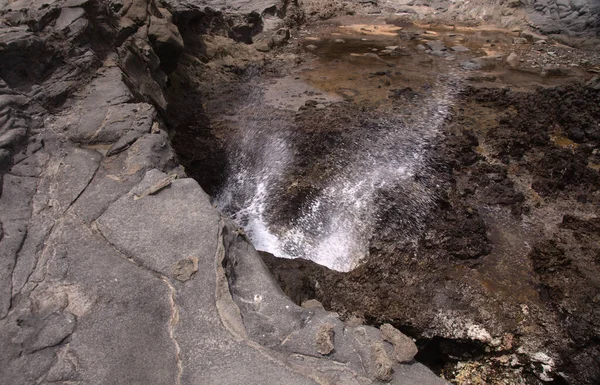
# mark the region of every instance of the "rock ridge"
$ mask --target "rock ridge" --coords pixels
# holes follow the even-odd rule
[[[234,224],[219,213],[196,181],[187,178],[174,153],[164,121],[170,107],[167,92],[169,77],[188,44],[195,44],[191,32],[174,24],[175,19],[189,27],[193,17],[225,20],[221,32],[246,42],[261,28],[259,12],[272,4],[250,4],[223,12],[180,3],[129,0],[113,3],[98,1],[21,1],[1,4],[0,41],[0,225],[0,260],[5,267],[0,276],[0,377],[3,383],[31,384],[35,383],[272,384],[353,384],[373,383],[376,377],[368,347],[375,340],[391,352],[392,346],[383,341],[378,328],[347,325],[325,309],[305,309],[292,303],[280,290],[251,244]],[[396,374],[386,379],[395,384],[445,384],[422,365],[411,361],[390,367]],[[324,324],[333,325],[330,356],[318,353],[316,329]]]

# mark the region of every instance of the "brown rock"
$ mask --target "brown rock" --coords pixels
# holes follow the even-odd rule
[[[316,308],[319,309],[323,309],[323,307],[322,303],[315,299],[309,299],[311,300],[304,301],[301,305],[303,308],[310,309]]]
[[[519,66],[519,59],[518,55],[514,52],[513,52],[507,57],[506,62],[510,67],[510,68],[515,69]]]
[[[390,381],[393,377],[393,362],[388,356],[385,350],[384,346],[382,342],[375,342],[371,344],[371,356],[374,367],[375,375],[378,380],[383,381]]]
[[[334,342],[334,338],[335,334],[334,329],[334,325],[328,323],[321,325],[317,332],[316,341],[318,354],[327,355],[331,353],[335,349]]]
[[[194,257],[190,258],[181,260],[176,263],[173,270],[173,277],[178,280],[184,282],[188,280],[197,272],[198,268],[198,258]]]
[[[413,340],[389,324],[383,324],[380,328],[383,339],[393,344],[394,346],[394,359],[401,363],[409,362],[413,360],[415,355],[419,352]]]

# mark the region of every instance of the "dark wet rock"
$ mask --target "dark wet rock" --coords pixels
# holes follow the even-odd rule
[[[156,53],[160,60],[162,67],[166,73],[170,73],[175,70],[179,54],[184,50],[184,41],[177,27],[172,21],[172,15],[165,9],[159,9],[160,12],[159,17],[153,16],[150,17],[148,31],[148,37],[156,49]]]
[[[525,198],[522,193],[515,191],[514,183],[508,179],[502,179],[502,182],[493,182],[491,183],[481,191],[482,197],[482,201],[488,204],[514,205],[523,202]]]
[[[404,87],[406,88],[390,90],[390,93],[389,98],[394,99],[402,99],[407,98],[409,99],[414,98],[420,96],[420,93],[415,91],[410,87]]]
[[[571,264],[571,260],[565,256],[564,251],[553,241],[548,241],[540,244],[536,246],[530,255],[536,273],[541,274],[555,271],[558,269],[563,268]]]

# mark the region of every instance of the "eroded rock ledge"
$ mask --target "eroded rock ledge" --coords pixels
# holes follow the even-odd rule
[[[185,174],[171,146],[165,120],[174,129],[202,116],[181,111],[175,105],[183,90],[169,85],[186,83],[174,73],[180,60],[195,61],[189,51],[207,49],[200,35],[211,31],[245,43],[263,29],[262,12],[296,21],[325,14],[322,10],[303,14],[295,1],[263,2],[88,1],[84,0],[50,1],[24,0],[0,3],[0,309],[0,377],[3,383],[160,384],[364,384],[384,381],[399,384],[444,384],[442,380],[412,359],[416,350],[410,339],[388,325],[379,329],[341,320],[314,301],[299,307],[288,299],[276,285],[245,235],[213,208],[207,194]],[[571,2],[567,5],[549,2],[535,7],[551,17],[558,6],[561,19],[582,20],[562,23],[578,32],[593,30],[597,5]],[[327,9],[333,14],[357,5],[334,2]]]
[[[2,189],[0,200],[0,342],[0,377],[5,384],[59,383],[103,384],[134,383],[161,384],[361,384],[386,381],[397,384],[441,384],[446,383],[413,360],[415,345],[393,346],[375,327],[345,324],[337,316],[317,305],[306,309],[291,302],[276,285],[252,245],[233,223],[220,215],[196,181],[187,177],[177,160],[161,117],[168,113],[168,99],[163,92],[184,42],[168,8],[177,8],[177,16],[209,23],[213,18],[227,21],[218,25],[241,40],[251,36],[257,16],[251,9],[232,16],[190,5],[132,1],[118,3],[81,1],[59,2],[15,2],[3,5],[0,33],[0,178]],[[393,359],[407,346],[401,363]],[[327,351],[320,349],[324,337]],[[329,329],[323,338],[323,324]]]

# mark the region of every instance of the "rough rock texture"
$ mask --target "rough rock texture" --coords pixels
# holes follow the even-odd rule
[[[169,141],[188,143],[187,152],[180,153],[184,164],[193,165],[201,157],[222,160],[203,124],[201,89],[180,67],[201,72],[213,58],[234,73],[240,67],[226,60],[218,41],[226,36],[234,41],[235,50],[255,55],[247,45],[274,23],[291,25],[373,7],[372,2],[270,2],[266,1],[20,0],[0,2],[0,266],[0,377],[3,383],[162,384],[280,384],[358,384],[386,381],[395,384],[446,384],[422,364],[411,361],[416,349],[399,331],[342,321],[337,314],[316,306],[299,307],[283,293],[242,231],[219,213],[196,181],[187,177]],[[596,322],[596,311],[592,304],[579,313],[564,277],[577,281],[576,298],[597,297],[583,266],[569,261],[570,243],[539,242],[529,254],[534,271],[546,289],[546,303],[576,317],[565,317],[560,325],[578,345],[587,347],[572,358],[578,367],[593,366],[595,333],[580,325]],[[527,11],[543,32],[596,33],[598,2],[543,3],[506,16],[503,26],[522,25]],[[453,259],[470,260],[489,253],[484,225],[478,213],[459,205],[448,212],[436,232],[450,235],[425,246],[449,250]],[[589,153],[556,151],[545,154],[557,167],[533,170],[535,190],[541,195],[553,195],[553,186],[582,189],[582,194],[593,198],[594,172],[581,170]],[[501,171],[485,169],[477,173],[489,205],[521,205],[523,199]],[[581,253],[597,262],[597,224],[594,218],[563,216],[559,232],[581,242]],[[522,137],[511,138],[498,131],[489,135],[506,155],[522,157]],[[579,129],[568,136],[583,142],[598,140],[588,122],[580,122]],[[277,27],[277,35],[269,38],[267,48],[277,48],[290,38],[289,30]],[[477,20],[490,10],[479,3],[460,20]],[[416,4],[414,15],[431,17],[438,8]],[[446,6],[449,15],[461,15],[466,4]],[[375,309],[391,305],[388,296],[370,303]],[[537,354],[535,363],[549,366],[553,359]],[[469,337],[488,338],[475,324]],[[504,180],[496,186],[486,185],[486,178]],[[404,7],[395,4],[388,13],[403,13]],[[451,306],[460,299],[440,299]],[[523,37],[531,41],[540,37],[532,33]],[[458,219],[462,225],[457,228],[451,224]],[[367,271],[377,277],[382,271]]]
[[[410,362],[418,352],[417,347],[411,339],[389,324],[384,324],[379,327],[385,340],[393,344],[394,348],[394,354],[393,358],[399,362]]]
[[[242,40],[250,39],[260,20],[252,11],[263,11],[271,4],[245,3],[230,8],[240,14],[229,16],[204,6],[227,7],[229,3],[191,4],[130,0],[121,2],[53,1],[24,1],[0,3],[0,214],[0,373],[1,383],[164,384],[367,384],[377,377],[370,351],[372,343],[393,352],[375,327],[344,324],[335,313],[297,306],[282,293],[245,235],[213,207],[209,197],[193,179],[187,178],[176,158],[162,119],[171,116],[169,83],[187,44],[198,43],[172,23],[176,18],[189,28],[198,16],[224,21],[219,27]],[[446,383],[419,363],[393,364],[386,379],[398,384],[442,384]],[[322,349],[315,336],[325,326],[329,356],[321,356]]]
[[[592,81],[586,86],[577,84],[524,91],[494,88],[468,87],[461,95],[453,116],[447,123],[447,132],[433,156],[436,167],[435,178],[440,187],[436,206],[425,229],[411,242],[399,242],[406,231],[405,212],[401,209],[406,202],[402,192],[388,193],[382,197],[380,224],[370,241],[370,255],[362,266],[346,274],[332,271],[307,261],[277,259],[263,253],[263,258],[286,292],[298,303],[314,298],[348,318],[362,317],[376,324],[390,323],[418,340],[417,360],[437,367],[458,383],[468,383],[478,376],[487,380],[537,384],[551,380],[577,384],[595,384],[599,380],[597,307],[600,273],[598,259],[598,217],[600,177],[598,166],[600,96]]]
[[[529,14],[529,18],[542,33],[560,33],[569,32],[580,33],[588,31],[598,33],[600,26],[600,1],[596,0],[533,0],[531,3],[532,9]]]

